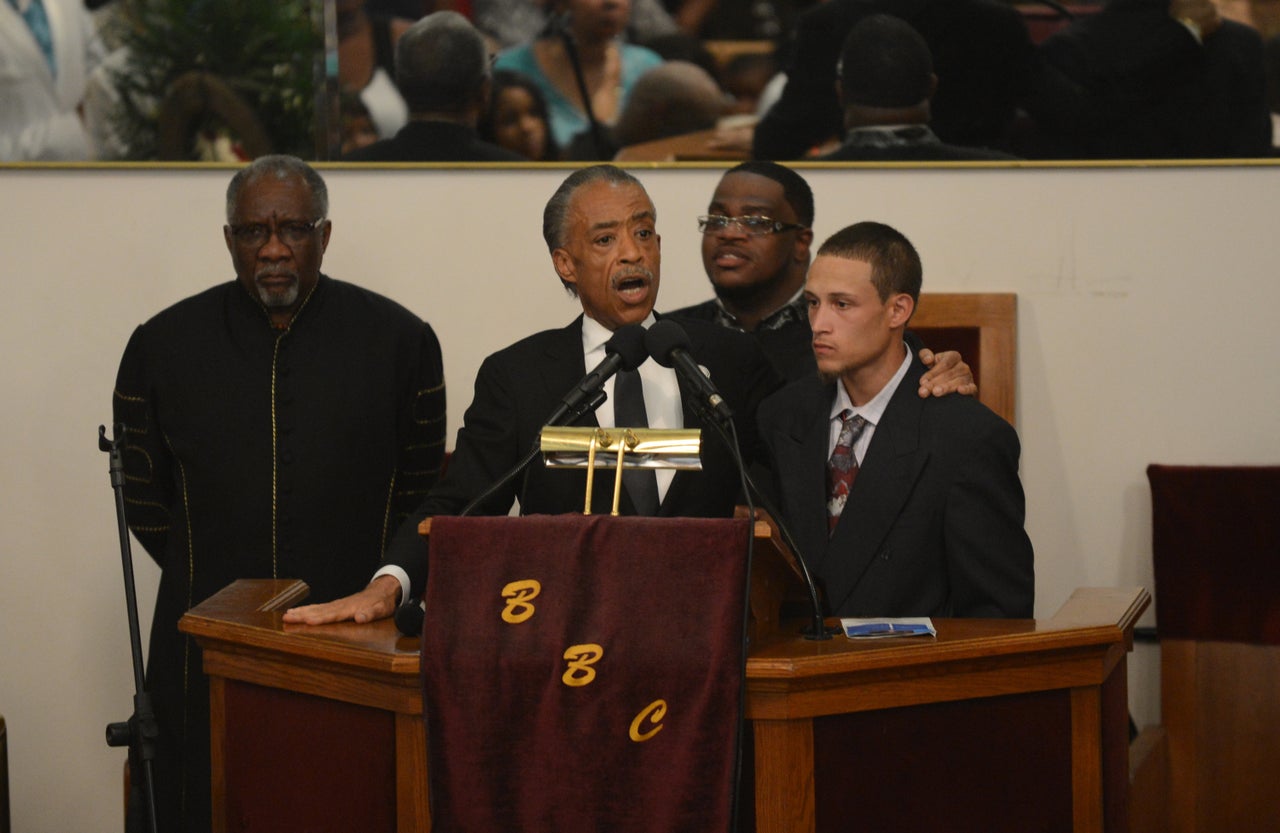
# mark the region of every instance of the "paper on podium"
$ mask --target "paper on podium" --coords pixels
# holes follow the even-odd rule
[[[841,627],[847,637],[856,639],[896,637],[925,635],[936,636],[936,632],[929,617],[909,617],[905,618],[841,618]]]

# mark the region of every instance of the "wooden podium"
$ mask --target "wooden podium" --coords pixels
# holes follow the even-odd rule
[[[774,633],[756,631],[747,666],[747,714],[754,736],[754,759],[747,763],[755,826],[758,831],[895,830],[1126,831],[1128,731],[1125,667],[1135,621],[1150,602],[1146,590],[1081,589],[1051,618],[1040,620],[936,620],[937,638],[809,642],[782,627]],[[298,603],[307,590],[301,582],[244,579],[189,611],[179,626],[200,641],[211,682],[213,829],[218,832],[285,827],[315,831],[429,831],[418,641],[398,636],[391,621],[311,627],[282,625],[279,612]]]

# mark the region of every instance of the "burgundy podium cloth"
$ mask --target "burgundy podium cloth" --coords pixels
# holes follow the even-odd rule
[[[423,639],[423,668],[433,829],[444,831],[727,831],[730,824],[743,677],[748,521],[561,515],[517,518],[434,518]]]
[[[1160,637],[1280,645],[1280,466],[1180,466],[1150,465],[1147,471],[1152,493],[1153,517],[1153,551],[1158,629]]]

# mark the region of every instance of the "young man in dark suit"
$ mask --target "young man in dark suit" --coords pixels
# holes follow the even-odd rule
[[[1019,440],[1013,428],[972,397],[919,398],[916,387],[924,368],[905,346],[902,336],[918,301],[922,277],[919,255],[904,236],[884,224],[863,222],[840,231],[822,245],[810,269],[805,288],[819,378],[798,382],[766,400],[759,410],[760,435],[768,450],[783,514],[801,552],[822,587],[828,616],[1031,617],[1034,597],[1033,552],[1024,528],[1024,498],[1018,475]]]

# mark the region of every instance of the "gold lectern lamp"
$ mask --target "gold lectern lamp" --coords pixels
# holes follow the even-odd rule
[[[564,427],[547,426],[541,430],[540,445],[546,466],[553,468],[587,468],[587,476],[583,515],[590,513],[595,468],[613,467],[616,471],[611,514],[617,516],[622,482],[621,472],[625,468],[698,470],[702,468],[700,453],[701,446],[700,429],[690,429]]]

